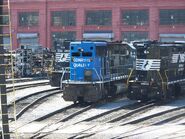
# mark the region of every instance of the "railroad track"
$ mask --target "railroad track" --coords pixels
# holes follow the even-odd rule
[[[48,124],[42,128],[42,129],[37,132],[31,137],[29,138],[33,139],[40,138],[40,139],[52,133],[57,130],[59,129],[57,128],[64,128],[72,124],[73,124],[77,123],[75,122],[74,121],[69,124],[70,123],[64,123],[67,121],[70,119],[70,120],[75,117],[83,113],[84,112],[89,110],[93,108],[94,107],[93,103],[92,105],[88,105],[79,109],[78,104],[73,104],[71,105],[66,107],[60,110],[60,112],[62,112],[66,111],[68,113],[68,111],[74,111],[74,112],[63,117],[63,118],[56,121]],[[47,131],[47,133],[42,132],[46,129],[46,131],[48,127],[53,125],[59,125],[57,126],[53,129],[49,131]],[[42,118],[38,118],[40,119],[36,119],[35,121],[40,121],[44,119]],[[60,113],[58,116],[61,115]],[[65,113],[63,114],[65,115]],[[45,120],[45,117],[44,118]]]
[[[185,106],[184,106],[169,110],[166,110],[162,112],[160,112],[147,116],[148,118],[144,117],[143,121],[141,117],[141,121],[136,121],[132,120],[136,115],[140,115],[152,109],[157,106],[159,106],[160,105],[154,102],[150,102],[148,103],[139,103],[127,105],[122,107],[113,109],[92,117],[88,118],[84,118],[83,120],[79,120],[78,117],[79,117],[85,114],[85,113],[93,108],[100,108],[98,107],[102,105],[97,106],[97,104],[93,105],[89,105],[84,107],[79,106],[74,104],[53,112],[46,115],[38,118],[31,122],[30,123],[35,122],[33,121],[45,122],[49,121],[48,124],[38,131],[32,136],[31,137],[32,139],[37,138],[43,138],[47,136],[60,129],[64,129],[68,127],[69,126],[84,122],[91,122],[99,120],[104,117],[111,117],[109,118],[104,118],[107,119],[101,122],[100,125],[108,122],[111,123],[119,122],[118,125],[123,126],[129,124],[140,124],[136,128],[130,131],[126,132],[126,134],[131,134],[133,130],[134,131],[143,127],[145,127],[152,125],[160,124],[163,122],[168,122],[180,117],[184,116],[183,112],[185,108]],[[173,113],[173,119],[172,117],[168,117],[165,119],[158,120],[158,121],[154,123],[150,122],[150,119],[163,115],[164,113],[168,113],[167,114],[172,116],[171,113]],[[82,137],[80,138],[86,137],[90,137],[96,134],[96,133],[87,134],[83,134],[83,131],[79,133],[71,137],[71,138],[75,138]],[[148,120],[150,124],[151,125],[145,125],[141,122],[145,122]],[[88,129],[84,129],[84,133],[85,132],[95,127],[96,127],[96,125]],[[54,128],[48,129],[46,128],[50,127],[54,126]],[[128,136],[120,135],[122,138],[126,137]],[[117,112],[117,114],[118,115],[119,112],[119,116],[115,116]],[[127,109],[126,111],[122,109]],[[53,123],[53,118],[55,119]],[[162,120],[166,120],[167,121],[162,121]],[[80,137],[79,134],[82,134]],[[181,112],[180,110],[182,110],[182,114]],[[176,113],[177,115],[174,114]],[[74,119],[76,118],[77,120]],[[137,120],[139,119],[134,119]]]
[[[166,110],[154,113],[155,114],[151,114],[147,116],[146,116],[130,121],[126,122],[120,125],[123,126],[131,124],[137,125],[136,128],[133,129],[119,136],[119,138],[128,138],[134,136],[135,136],[134,130],[135,131],[139,130],[137,129],[146,128],[154,125],[158,125],[165,124],[177,119],[177,118],[181,118],[185,116],[185,106],[178,106],[180,107],[169,109],[170,110]],[[140,134],[139,132],[136,134]]]
[[[60,119],[57,121],[53,123],[46,126],[47,129],[49,125],[50,126],[59,124],[59,126],[55,127],[56,128],[46,133],[44,133],[44,129],[45,127],[38,132],[33,136],[30,138],[42,138],[52,133],[60,128],[61,129],[67,128],[69,126],[77,124],[85,120],[80,120],[82,119],[87,119],[85,118],[78,118],[80,117],[84,117],[81,115],[85,115],[85,113],[86,113],[90,110],[92,110],[92,108],[96,108],[101,106],[105,104],[105,102],[100,102],[95,104],[89,105],[87,107],[79,109],[78,110],[74,112],[69,112],[74,110],[70,109],[69,111],[66,111],[66,113],[72,113],[65,116],[64,117],[65,118]],[[39,120],[36,121],[44,120],[41,117]],[[62,116],[59,115],[58,117],[61,118]],[[77,119],[72,119],[75,118]]]
[[[118,122],[122,123],[123,121],[127,121],[132,118],[142,114],[156,107],[157,105],[158,107],[158,104],[154,102],[150,102],[152,103],[148,103],[142,106],[135,109],[129,111],[125,113],[123,113],[119,115],[108,121],[108,122],[113,123]]]
[[[56,94],[61,93],[61,92],[62,91],[57,88],[53,88],[55,89],[43,90],[45,91],[36,92],[32,94],[25,96],[21,98],[19,98],[13,102],[12,101],[9,105],[8,103],[9,113],[13,113],[14,109],[14,103],[16,104],[16,113],[17,111],[16,119],[19,119],[28,109],[32,107],[38,103],[42,101],[46,98]],[[13,117],[9,118],[12,119],[13,119]]]
[[[13,92],[14,90],[17,91],[15,90],[20,90],[28,88],[35,87],[43,85],[44,87],[44,85],[48,85],[50,83],[48,82],[44,82],[42,83],[33,83],[22,85],[16,85],[13,87],[7,87],[6,90],[7,93]]]
[[[44,80],[48,78],[46,77],[42,77],[38,78],[39,77],[35,78],[14,78],[14,82],[12,79],[8,79],[7,78],[6,83],[11,84],[12,84],[12,82],[16,83],[25,82],[33,81]]]
[[[99,115],[94,116],[86,119],[80,122],[98,122],[96,121],[100,122],[100,125],[103,125],[107,123],[111,123],[116,122],[124,118],[127,118],[127,116],[130,116],[145,110],[150,109],[156,106],[156,103],[154,102],[150,102],[144,103],[136,102],[136,103],[120,107],[121,108],[117,108],[106,112]],[[82,135],[79,136],[79,134],[73,135],[75,136],[70,137],[70,139],[75,138],[83,138],[90,137],[96,134],[96,132],[94,132],[94,133]],[[90,129],[86,129],[85,132],[88,130],[90,130],[94,128],[96,128],[96,126],[92,127]],[[81,134],[84,132],[79,133]]]
[[[141,111],[144,110],[148,109],[146,108],[151,108],[155,106],[155,103],[151,102],[145,103],[136,102],[136,103],[124,106],[114,109],[110,110],[111,111],[107,111],[98,115],[96,115],[87,119],[81,122],[97,122],[104,123],[115,122],[127,117],[128,116]]]
[[[157,113],[142,117],[137,119],[122,123],[121,126],[129,124],[147,124],[145,123],[152,125],[154,125],[166,122],[171,120],[175,120],[173,119],[183,116],[185,112],[184,113],[185,107],[185,106],[181,106],[181,107],[174,108],[172,109],[166,110],[159,112],[157,112]],[[180,111],[181,110],[183,111]],[[178,112],[180,113],[177,113]],[[166,117],[167,116],[169,117]]]
[[[153,114],[150,115],[136,120],[131,120],[128,122],[129,119],[131,119],[137,115],[139,115],[144,112],[154,108],[155,107],[159,105],[161,105],[161,103],[157,104],[158,103],[151,103],[142,106],[137,108],[126,113],[123,111],[124,113],[108,121],[107,120],[102,123],[99,124],[102,125],[108,122],[112,123],[119,122],[117,121],[121,122],[115,125],[120,126],[125,126],[131,124],[137,125],[137,127],[125,133],[126,134],[132,134],[132,132],[144,127],[148,127],[153,125],[157,125],[170,122],[178,118],[181,118],[185,116],[185,110],[184,112],[185,106],[180,106],[182,107],[175,108],[168,110],[167,110]],[[69,138],[85,138],[94,136],[98,132],[96,130],[93,132],[85,132],[89,130],[94,131],[90,129],[96,128],[96,124],[95,126],[88,129],[84,129],[84,132],[81,132]],[[93,117],[90,118],[83,121],[89,121],[94,120],[93,119]],[[122,136],[119,138],[126,138],[131,136]],[[98,131],[99,132],[103,132],[105,129]],[[113,126],[108,129],[113,128],[114,128],[114,126]],[[152,122],[151,119],[155,118]],[[96,116],[95,118],[99,117],[100,116]],[[138,126],[137,124],[139,124]],[[157,117],[157,120],[156,118]]]

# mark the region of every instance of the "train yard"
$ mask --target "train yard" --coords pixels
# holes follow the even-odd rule
[[[87,41],[77,41],[70,43],[66,43],[67,51],[63,52],[57,51],[51,54],[51,51],[47,51],[46,55],[53,60],[45,69],[44,64],[40,65],[37,72],[28,72],[35,68],[24,67],[19,74],[19,78],[15,75],[14,79],[8,78],[6,81],[7,105],[10,130],[12,138],[30,138],[34,139],[41,138],[103,138],[161,138],[168,138],[168,133],[170,138],[174,137],[174,133],[180,138],[185,135],[181,130],[185,130],[185,119],[184,70],[184,43],[164,43],[153,41],[135,42],[131,44],[123,42]],[[164,50],[168,50],[172,53],[170,56],[163,54]],[[169,128],[175,128],[174,132],[167,130]],[[156,51],[161,52],[157,56],[153,53]],[[27,60],[23,65],[29,63]],[[27,53],[27,48],[23,50]],[[170,59],[167,62],[166,58]],[[20,78],[22,76],[27,78]]]
[[[146,138],[156,138],[160,137],[164,138],[183,137],[185,128],[184,126],[185,122],[185,98],[181,97],[180,98],[164,102],[152,101],[142,102],[134,100],[129,100],[128,98],[119,96],[115,98],[101,101],[94,103],[74,104],[71,102],[67,102],[62,99],[62,91],[57,87],[51,87],[46,80],[42,80],[34,81],[30,81],[15,83],[15,99],[14,101],[11,95],[11,85],[8,85],[9,89],[8,96],[8,109],[11,114],[16,108],[16,117],[10,116],[9,117],[11,133],[17,131],[20,138],[91,138],[139,138],[137,137]],[[14,108],[13,102],[15,101],[16,107]],[[174,130],[169,131],[172,127]]]
[[[185,139],[185,39],[185,35],[182,29],[185,24],[184,16],[185,10],[183,8],[184,2],[177,1],[171,2],[155,2],[147,1],[140,10],[141,4],[133,2],[110,1],[102,2],[96,7],[95,1],[80,1],[66,2],[55,2],[46,0],[29,2],[28,6],[23,6],[24,1],[19,1],[1,0],[0,5],[0,102],[0,138],[5,139],[78,139],[86,138],[95,139],[178,139]],[[170,6],[177,4],[174,8]]]

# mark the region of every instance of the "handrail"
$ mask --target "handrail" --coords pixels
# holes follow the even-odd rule
[[[126,75],[129,73],[125,70],[127,69],[133,66],[131,65],[133,64],[129,64],[127,65],[122,65],[109,67],[108,76],[110,76],[111,79],[115,77]],[[90,69],[94,71],[97,76],[99,81],[103,81],[105,77],[104,76],[103,74],[102,76],[102,70],[103,72],[104,68],[100,68],[99,66],[92,68],[88,68],[86,69]],[[76,72],[76,68],[69,68],[69,69],[74,71],[73,74],[71,72],[71,76],[72,75],[74,76],[74,80],[78,79],[76,77],[77,74],[75,74]],[[100,69],[100,73],[98,73],[97,69]],[[117,72],[111,72],[111,70],[115,70]],[[107,74],[106,75],[107,77]]]
[[[162,77],[160,72],[158,70],[158,73],[161,79],[162,83],[162,89],[165,94],[165,85],[164,87],[165,83]]]
[[[60,88],[63,89],[62,83],[64,76],[66,72],[66,68],[63,68],[62,70],[62,74],[60,82]]]
[[[98,77],[100,81],[102,81],[96,69],[94,67],[93,69]],[[102,76],[101,75],[101,77],[102,77]]]
[[[131,69],[130,73],[127,79],[127,86],[128,88],[129,81],[132,74],[134,70],[135,69]]]
[[[169,70],[165,70],[166,81],[168,84],[168,80],[167,71]],[[168,86],[167,84],[167,88],[168,90]]]

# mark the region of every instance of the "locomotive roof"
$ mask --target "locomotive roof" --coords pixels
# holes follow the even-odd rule
[[[150,41],[143,41],[145,42],[142,41],[140,42],[133,42],[133,46],[136,47],[150,47],[151,45],[161,47],[185,47],[185,42],[164,42]]]
[[[136,49],[133,44],[133,43],[122,42],[122,44],[126,44],[130,49],[135,50],[136,50]]]
[[[70,45],[79,45],[84,43],[85,44],[94,44],[98,46],[106,46],[107,44],[107,42],[103,41],[74,41],[76,42],[71,42]]]

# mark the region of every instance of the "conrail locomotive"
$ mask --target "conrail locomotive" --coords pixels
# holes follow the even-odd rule
[[[144,42],[134,42],[134,48],[135,46],[137,52],[136,67],[137,68],[133,69],[128,80],[128,92],[127,94],[128,98],[136,100],[149,100],[154,99],[158,100],[169,99],[177,97],[183,95],[184,91],[185,83],[185,43],[183,42],[164,42],[150,41],[146,41]]]
[[[108,96],[113,96],[120,93],[125,91],[126,85],[126,80],[128,77],[129,68],[133,68],[133,62],[134,57],[130,52],[133,47],[130,47],[127,43],[117,42],[93,41],[77,41],[70,43],[70,79],[66,80],[60,79],[62,80],[61,85],[62,90],[63,88],[63,96],[64,100],[69,101],[73,101],[74,103],[79,102],[79,103],[84,102],[95,102],[99,100]]]

